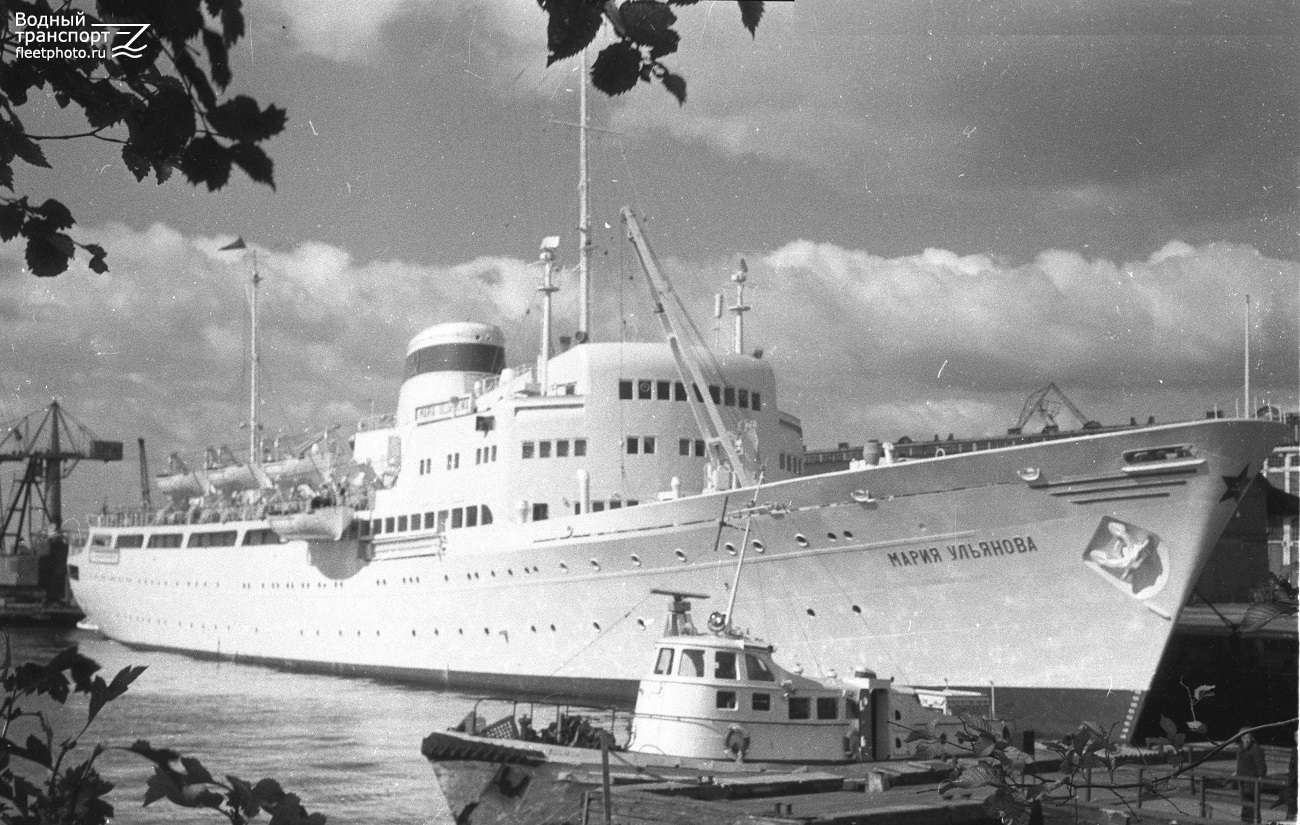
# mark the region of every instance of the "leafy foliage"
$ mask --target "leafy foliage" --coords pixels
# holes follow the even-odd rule
[[[674,28],[678,18],[670,7],[695,5],[699,0],[631,0],[620,3],[615,0],[537,0],[548,16],[548,65],[578,54],[591,43],[607,19],[619,40],[602,49],[592,66],[591,77],[594,87],[613,97],[631,90],[638,82],[653,83],[656,79],[682,105],[686,99],[686,81],[662,63],[660,59],[676,52],[680,43],[680,36]],[[763,12],[763,0],[737,0],[744,27],[754,36]]]
[[[112,751],[131,753],[150,762],[155,770],[147,783],[144,806],[163,799],[181,807],[209,809],[225,817],[233,825],[244,825],[264,812],[275,825],[325,825],[324,815],[307,812],[296,795],[285,792],[277,781],[268,778],[254,784],[231,775],[219,781],[196,759],[139,740],[127,747],[94,745],[88,758],[74,764],[78,743],[105,705],[122,696],[146,668],[134,666],[123,668],[110,682],[97,675],[100,666],[72,645],[44,664],[12,665],[7,638],[4,657],[0,667],[0,684],[4,693],[0,706],[0,821],[14,825],[107,825],[115,814],[112,805],[103,798],[115,787],[100,776],[94,765],[103,754]],[[77,693],[88,697],[85,723],[74,736],[56,742],[57,736],[44,711],[29,709],[37,700],[44,699],[64,706]],[[13,731],[21,719],[40,730],[23,738]],[[40,782],[28,778],[34,775],[44,777]]]
[[[162,184],[178,169],[191,184],[215,190],[227,184],[233,164],[255,181],[274,187],[273,164],[260,145],[285,129],[286,111],[241,95],[225,101],[220,97],[230,83],[229,50],[246,32],[239,0],[98,0],[97,16],[76,11],[67,0],[52,6],[49,0],[0,0],[0,47],[0,186],[15,194],[0,197],[0,240],[25,239],[27,267],[38,277],[63,273],[78,248],[89,254],[89,268],[100,273],[108,271],[103,248],[77,242],[66,232],[75,222],[70,210],[54,199],[37,206],[14,193],[13,163],[20,160],[35,167],[52,168],[40,144],[45,141],[88,138],[119,144],[122,160],[139,182],[150,176]],[[17,112],[34,97],[51,97],[60,108],[79,107],[89,129],[74,134],[38,135],[27,130]],[[140,51],[105,57],[87,46],[84,35],[102,33],[108,38],[98,48],[135,43]],[[135,23],[149,26],[128,42],[126,32],[136,32]],[[30,49],[49,49],[53,56],[32,56]],[[52,35],[74,39],[47,42]],[[109,24],[123,24],[123,29],[105,28]]]

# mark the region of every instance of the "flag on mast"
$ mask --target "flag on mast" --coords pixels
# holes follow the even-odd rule
[[[236,238],[236,240],[227,245],[220,248],[220,251],[240,250],[248,248],[242,236]]]

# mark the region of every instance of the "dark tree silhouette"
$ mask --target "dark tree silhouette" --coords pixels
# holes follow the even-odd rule
[[[0,240],[25,239],[27,267],[37,276],[53,276],[65,271],[78,248],[88,254],[91,270],[107,272],[106,251],[97,245],[77,243],[67,232],[76,222],[67,206],[52,198],[37,205],[14,190],[14,162],[50,168],[41,144],[53,140],[92,139],[120,144],[123,163],[140,182],[151,175],[161,184],[177,169],[191,184],[217,190],[226,184],[234,165],[255,181],[274,187],[272,162],[260,145],[284,129],[286,111],[242,95],[227,98],[224,94],[232,79],[227,52],[245,33],[240,0],[98,0],[94,14],[80,11],[69,2],[53,5],[46,0],[0,0],[0,186],[12,193],[0,196]],[[36,134],[25,127],[19,113],[35,97],[53,99],[60,107],[80,109],[86,129],[63,134]]]
[[[662,58],[677,51],[681,38],[674,28],[678,18],[671,7],[695,5],[701,0],[627,0],[621,4],[614,0],[537,0],[548,16],[548,65],[581,52],[608,21],[619,39],[601,50],[591,68],[591,79],[595,87],[611,97],[631,90],[638,82],[652,83],[657,80],[683,105],[686,98],[686,80],[672,72],[661,62]],[[736,0],[740,10],[742,23],[753,36],[763,13],[763,0]]]

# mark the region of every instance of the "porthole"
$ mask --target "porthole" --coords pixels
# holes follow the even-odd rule
[[[632,563],[637,566],[641,566],[641,559],[637,554],[633,553],[630,556]]]
[[[490,631],[488,627],[485,627],[484,630],[485,635],[490,635]]]
[[[852,605],[852,611],[856,614],[861,614],[862,612],[861,606],[856,605]]]
[[[795,541],[802,547],[808,547],[809,545],[808,539],[802,534],[795,534]]]
[[[600,562],[594,558],[590,558],[589,562],[591,566],[595,571],[599,571],[601,568]]]
[[[806,610],[807,614],[811,617],[815,617],[816,615],[815,610],[811,607]]]
[[[755,551],[759,553],[765,553],[765,547],[762,541],[758,540],[753,540],[752,545]]]
[[[833,541],[831,542],[837,541],[838,538],[835,532],[828,532],[827,535],[828,540]]]
[[[853,533],[848,530],[844,530],[842,535],[846,539],[853,539]]]
[[[532,632],[536,633],[537,631],[536,625],[531,625],[530,628]]]
[[[737,551],[736,547],[731,543],[729,542],[724,545],[724,547],[730,555],[736,555]]]
[[[567,573],[569,569],[567,563],[562,561],[559,565],[562,571]]]
[[[687,562],[687,554],[681,549],[679,548],[674,551],[676,556],[679,561],[683,562]]]
[[[646,621],[642,618],[637,618],[636,623],[639,629],[644,630],[646,629],[647,625]]]
[[[551,631],[556,631],[556,626],[553,624],[551,624],[550,627]]]
[[[593,626],[595,630],[599,632],[601,629],[600,624],[597,622],[593,622]]]

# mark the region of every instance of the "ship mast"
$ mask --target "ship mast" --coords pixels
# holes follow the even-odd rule
[[[590,232],[588,158],[588,142],[587,79],[586,75],[587,53],[585,47],[580,55],[579,107],[579,182],[580,210],[578,231],[579,235],[579,307],[578,328],[575,334],[575,342],[581,344],[590,341],[590,271]]]
[[[257,266],[255,249],[252,254],[253,268],[251,279],[250,322],[250,383],[249,432],[249,465],[259,464],[261,460],[258,433],[258,384],[257,379],[259,363],[259,356],[257,344],[257,301],[260,278]]]

